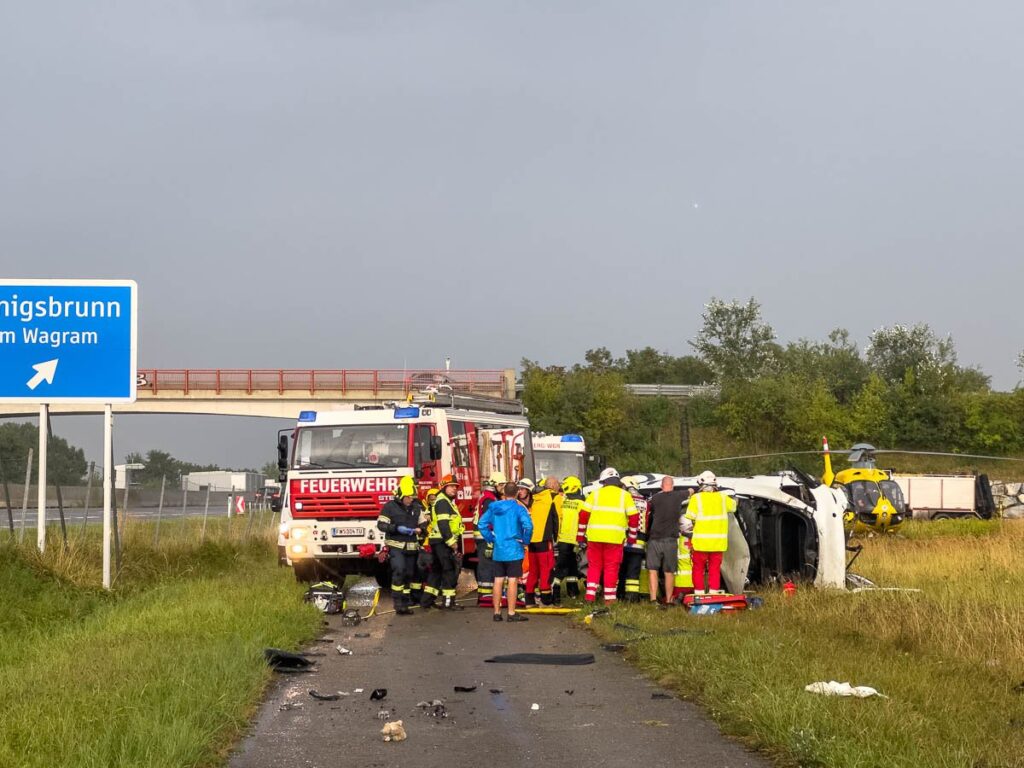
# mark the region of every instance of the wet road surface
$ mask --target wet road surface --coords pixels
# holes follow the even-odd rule
[[[428,768],[469,765],[497,768],[520,765],[682,767],[768,766],[766,761],[723,737],[696,706],[673,698],[651,698],[662,690],[645,679],[615,653],[605,652],[588,631],[573,626],[567,617],[533,616],[527,624],[493,623],[489,611],[470,607],[460,612],[433,611],[406,617],[391,614],[345,628],[337,616],[328,617],[327,642],[315,643],[309,650],[325,653],[312,674],[279,675],[249,734],[230,760],[231,768],[412,766]],[[596,663],[586,666],[545,666],[484,663],[491,655],[523,652],[595,654]],[[409,739],[398,743],[382,742],[380,710],[393,720],[402,720]],[[441,699],[448,717],[435,717],[416,704]],[[322,702],[309,697],[310,688],[322,693],[346,692],[338,701]],[[375,687],[389,689],[382,704],[368,698]],[[475,686],[475,692],[455,693],[454,686]],[[340,656],[334,646],[340,644],[354,653]]]

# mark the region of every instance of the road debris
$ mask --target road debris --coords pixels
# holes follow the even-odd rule
[[[417,704],[417,707],[424,711],[425,715],[438,718],[448,718],[448,713],[443,701],[435,699],[431,701],[422,701]]]
[[[489,693],[493,695],[495,695],[503,693],[503,689],[497,688],[491,688],[493,689],[489,689]]]
[[[353,655],[352,651],[340,645],[336,646],[336,651],[341,655]]]
[[[304,705],[300,702],[290,702],[283,704],[279,707],[279,711],[289,711],[295,709],[300,709]]]
[[[387,709],[385,707],[381,707],[378,711],[376,716],[378,720],[383,721],[390,721],[391,717],[391,712]]]
[[[649,727],[669,727],[668,723],[658,720],[646,720],[642,722],[642,724]]]
[[[812,693],[830,696],[865,698],[873,696],[878,696],[881,698],[888,698],[873,688],[866,686],[853,686],[848,682],[840,683],[836,681],[830,681],[826,682],[820,681],[805,686],[805,691]]]
[[[666,693],[662,692],[655,692],[650,695],[653,700],[670,700],[674,698],[671,694]]]
[[[340,699],[342,694],[340,692],[331,694],[322,694],[315,690],[310,689],[308,692],[309,696],[320,701],[336,701]]]
[[[472,686],[454,686],[454,692],[461,693],[467,693],[476,691],[477,687],[476,684]]]
[[[388,690],[385,688],[374,689],[371,693],[370,698],[371,701],[381,701],[386,698],[388,694]]]
[[[264,651],[264,656],[267,663],[272,669],[279,672],[294,673],[309,672],[315,663],[304,656],[279,649],[273,648],[266,648]]]
[[[565,693],[566,694],[570,696],[574,695],[574,689],[568,689],[564,691]]]
[[[530,664],[547,665],[575,666],[592,664],[596,662],[593,654],[555,654],[533,653],[518,653],[516,654],[500,655],[485,659],[486,663]]]
[[[353,693],[358,694],[365,692],[363,688],[357,688],[353,690]]]
[[[381,730],[384,742],[399,741],[406,740],[407,736],[403,726],[403,721],[400,720],[386,723]]]
[[[603,650],[611,652],[620,652],[626,650],[627,646],[623,643],[606,643],[601,646]]]
[[[359,633],[354,633],[353,637],[356,638],[361,639],[365,639],[371,637],[370,633],[364,632],[357,632]]]
[[[531,710],[534,711],[539,711],[541,706],[537,703],[533,703],[531,706]]]

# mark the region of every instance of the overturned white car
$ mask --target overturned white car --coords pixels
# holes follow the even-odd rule
[[[779,474],[747,477],[718,477],[719,489],[736,496],[737,512],[730,519],[728,550],[723,558],[722,575],[729,592],[740,593],[748,587],[789,580],[810,582],[819,587],[846,588],[846,539],[843,526],[843,516],[849,504],[843,490],[823,485],[812,477],[798,472],[788,471]],[[649,474],[635,477],[642,495],[649,497],[660,490],[663,475]],[[674,477],[675,489],[697,489],[696,477]]]

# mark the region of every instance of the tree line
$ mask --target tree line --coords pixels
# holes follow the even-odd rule
[[[550,433],[580,432],[587,437],[589,449],[624,471],[689,471],[687,465],[713,456],[815,450],[825,434],[836,448],[867,441],[879,447],[1017,456],[1024,452],[1024,390],[994,392],[989,376],[978,368],[959,365],[954,340],[939,335],[926,324],[886,326],[875,331],[864,349],[859,349],[845,329],[835,329],[824,339],[781,343],[753,297],[745,302],[713,300],[704,308],[700,332],[690,342],[694,354],[675,357],[650,348],[629,351],[618,359],[605,348],[586,351],[583,363],[567,366],[542,366],[531,360],[523,360],[524,397],[534,429]],[[684,403],[661,398],[638,398],[627,393],[624,383],[717,384],[717,392]],[[795,457],[791,463],[809,468],[820,465],[820,460]],[[731,469],[748,469],[754,464],[738,462]]]

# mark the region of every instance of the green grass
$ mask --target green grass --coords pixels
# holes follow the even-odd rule
[[[158,552],[151,548],[152,529],[141,523],[126,541],[123,570],[112,595],[99,589],[99,550],[91,539],[65,552],[54,544],[43,558],[27,547],[0,546],[0,766],[216,766],[245,727],[270,676],[261,656],[265,646],[294,647],[316,635],[321,616],[300,601],[302,591],[289,570],[277,568],[269,536],[228,540],[222,535],[201,545],[178,530]]]
[[[857,570],[882,585],[919,588],[921,593],[820,591],[802,586],[791,599],[774,590],[765,593],[765,608],[740,614],[698,617],[675,611],[660,612],[644,606],[616,606],[611,617],[596,618],[591,626],[603,638],[621,640],[636,636],[613,626],[616,621],[635,626],[656,636],[629,644],[628,657],[656,680],[703,704],[724,730],[769,753],[780,765],[856,767],[895,766],[1024,766],[1024,694],[1014,688],[1024,682],[1024,527],[1015,522],[950,521],[907,528],[908,537],[869,540]],[[889,699],[829,699],[803,692],[807,683],[831,679],[876,687]],[[710,630],[710,634],[656,635],[669,629]]]

